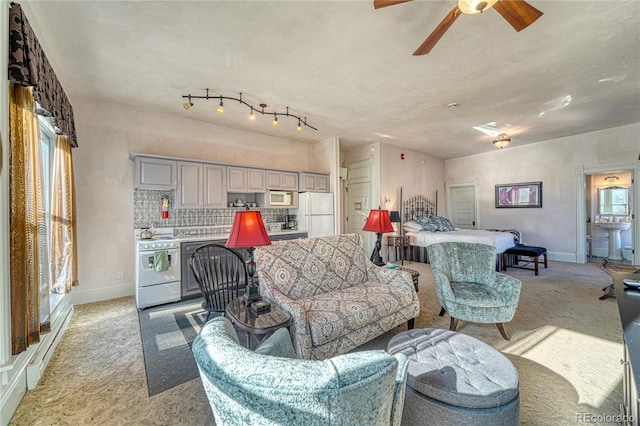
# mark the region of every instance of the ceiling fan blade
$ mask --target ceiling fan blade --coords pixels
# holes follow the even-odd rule
[[[423,55],[429,53],[445,33],[451,26],[455,21],[461,13],[460,9],[456,5],[422,44],[413,54],[414,56]]]
[[[412,1],[410,0],[374,0],[374,9],[377,9],[402,3]]]
[[[523,0],[500,0],[493,6],[512,27],[518,32],[527,27],[538,19],[543,13]]]

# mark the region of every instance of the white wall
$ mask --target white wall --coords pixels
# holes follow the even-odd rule
[[[381,144],[381,178],[380,185],[383,208],[390,210],[399,210],[399,191],[402,186],[402,196],[404,201],[416,195],[423,195],[436,202],[436,190],[438,197],[438,213],[444,215],[445,211],[444,204],[444,161],[416,151],[409,150],[386,144]],[[389,199],[391,201],[386,204],[385,199]],[[401,159],[401,154],[404,154],[404,159]]]
[[[116,104],[83,99],[73,103],[79,147],[73,150],[77,197],[79,270],[79,285],[72,293],[75,303],[85,303],[134,294],[134,261],[135,251],[133,235],[133,164],[129,157],[129,152],[137,152],[297,171],[311,169],[311,145],[164,115],[140,111]],[[124,271],[124,279],[117,279],[117,271]]]
[[[557,139],[519,147],[510,147],[492,152],[445,161],[444,174],[446,183],[468,182],[479,179],[479,209],[478,228],[513,228],[521,230],[526,244],[547,247],[551,259],[565,260],[576,259],[577,219],[576,168],[581,165],[586,168],[636,162],[640,153],[640,143],[638,139],[640,124],[626,126]],[[495,184],[526,182],[542,180],[543,208],[496,209],[494,197]]]

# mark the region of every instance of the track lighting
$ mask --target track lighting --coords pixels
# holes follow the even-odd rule
[[[217,111],[219,114],[223,114],[224,113],[222,97],[220,95],[220,103],[217,109]]]
[[[183,104],[184,110],[188,110],[193,106],[192,99],[201,99],[208,100],[212,99],[219,100],[219,105],[216,111],[220,114],[224,114],[223,100],[234,100],[250,108],[249,121],[256,121],[256,112],[262,115],[269,114],[273,114],[274,118],[271,124],[275,127],[278,126],[278,116],[292,117],[298,121],[296,128],[297,131],[301,131],[303,126],[310,128],[317,131],[318,129],[312,126],[307,123],[307,117],[302,117],[289,112],[289,107],[286,107],[286,112],[268,111],[264,109],[268,106],[263,103],[259,103],[259,108],[243,100],[241,92],[238,97],[215,95],[209,95],[209,89],[206,89],[206,96],[198,96],[189,94],[181,96],[189,101]]]
[[[188,100],[188,102],[184,103],[183,102],[183,106],[185,110],[189,110],[193,105],[192,101],[191,103],[191,98],[189,95]]]

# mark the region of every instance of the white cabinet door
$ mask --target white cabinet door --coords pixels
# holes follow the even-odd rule
[[[329,192],[329,176],[325,174],[305,173],[300,173],[300,191],[305,192]]]
[[[176,193],[175,208],[200,208],[203,204],[203,164],[190,162],[178,162],[178,187]]]
[[[282,189],[296,191],[298,190],[298,175],[297,173],[287,172],[282,172]]]
[[[135,157],[134,162],[134,188],[139,189],[150,189],[154,190],[171,189],[176,189],[177,184],[176,173],[176,168],[177,162],[173,160],[160,159],[148,157]]]
[[[257,169],[247,169],[247,185],[246,192],[266,192],[265,170]]]
[[[282,188],[283,182],[283,173],[279,171],[266,170],[267,189],[273,189],[278,190]]]
[[[248,169],[237,167],[233,167],[227,166],[227,192],[245,192],[247,187],[246,176],[246,170]]]
[[[212,165],[205,164],[203,169],[204,175],[204,186],[203,203],[205,208],[224,208],[226,204],[227,193],[226,188],[226,166]]]
[[[271,170],[267,170],[266,173],[266,189],[277,190],[283,190],[298,191],[298,173],[292,172],[277,171]]]

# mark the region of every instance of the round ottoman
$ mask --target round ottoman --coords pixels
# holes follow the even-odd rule
[[[490,346],[476,339],[460,333],[439,329],[415,329],[399,333],[390,340],[387,350],[390,354],[404,353],[408,358],[408,373],[402,425],[492,425],[520,425],[519,389],[519,376],[513,364],[502,354]]]

